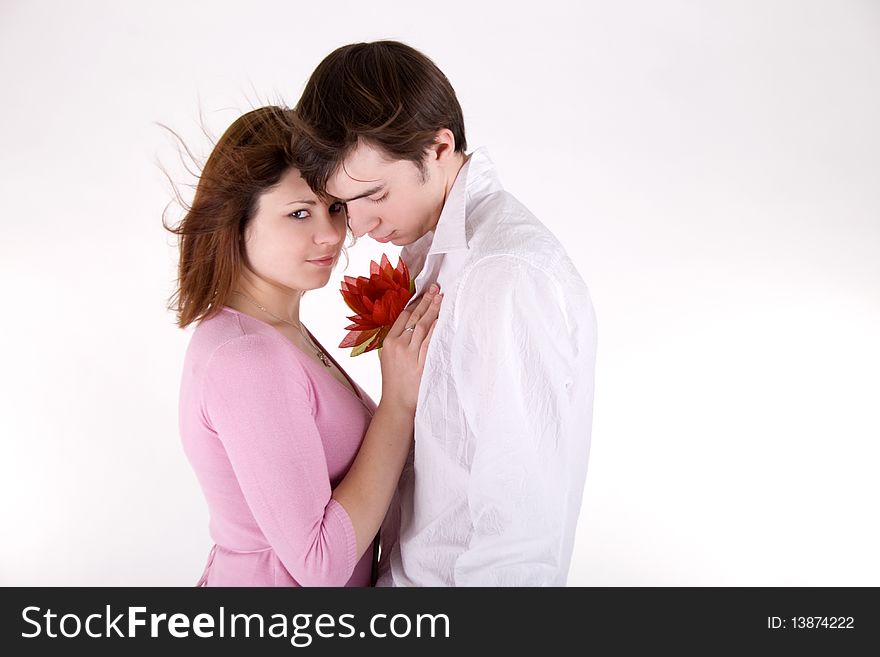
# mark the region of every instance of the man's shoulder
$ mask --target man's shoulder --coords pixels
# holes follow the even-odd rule
[[[493,260],[499,264],[515,261],[551,272],[561,260],[569,260],[564,247],[551,231],[520,201],[507,191],[499,190],[478,200],[469,210],[468,223],[468,234],[469,260],[474,265],[481,261]]]

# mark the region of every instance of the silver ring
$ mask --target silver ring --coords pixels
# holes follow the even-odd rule
[[[415,330],[415,326],[411,326],[413,327],[408,327],[404,329],[404,332],[411,332]]]

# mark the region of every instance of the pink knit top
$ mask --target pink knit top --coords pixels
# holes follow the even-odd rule
[[[195,471],[209,507],[211,536],[215,544],[199,586],[369,586],[373,555],[371,548],[356,560],[356,540],[351,520],[343,507],[330,496],[333,488],[342,480],[354,460],[376,406],[356,383],[357,397],[320,364],[303,353],[270,325],[225,306],[217,315],[200,323],[193,334],[186,354],[180,394],[179,423],[184,450]]]

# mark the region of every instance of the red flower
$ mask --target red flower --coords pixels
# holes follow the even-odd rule
[[[353,323],[345,328],[350,331],[338,347],[342,348],[353,347],[351,356],[356,356],[381,347],[386,335],[413,295],[415,287],[405,263],[401,258],[396,268],[392,267],[386,255],[382,254],[381,265],[371,261],[369,278],[345,276],[341,286],[341,293],[347,305],[356,314],[348,317]]]

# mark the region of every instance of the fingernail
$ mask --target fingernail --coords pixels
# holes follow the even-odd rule
[[[430,292],[435,293],[439,291],[439,287],[437,284],[433,283],[432,283],[429,289],[430,289]]]

